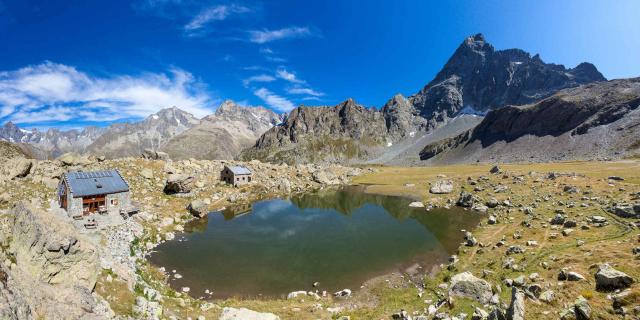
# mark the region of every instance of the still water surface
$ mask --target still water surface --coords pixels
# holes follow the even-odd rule
[[[333,292],[344,288],[357,289],[367,280],[376,276],[403,269],[417,263],[426,270],[435,265],[446,262],[448,256],[454,252],[462,238],[460,230],[473,228],[480,220],[479,214],[458,209],[438,209],[427,212],[422,208],[408,208],[410,200],[405,198],[367,194],[354,186],[345,189],[308,194],[285,200],[278,199],[255,202],[249,207],[211,213],[208,218],[196,221],[186,226],[186,232],[173,240],[160,245],[150,257],[151,262],[158,266],[163,266],[169,272],[175,269],[184,278],[169,280],[173,288],[190,287],[192,296],[209,298],[244,297],[279,297],[296,290],[311,290],[314,282],[320,282],[318,289]],[[204,295],[206,289],[212,290],[213,295]]]

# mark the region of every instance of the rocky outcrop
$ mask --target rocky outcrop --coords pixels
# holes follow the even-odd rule
[[[637,148],[640,127],[640,78],[636,78],[588,84],[577,88],[566,89],[537,103],[520,107],[512,106],[489,112],[477,127],[456,137],[429,145],[420,153],[421,159],[436,163],[483,162],[542,161],[573,159],[592,159],[602,157],[619,157]]]
[[[45,318],[85,319],[94,317],[93,310],[96,305],[92,293],[100,270],[96,248],[86,239],[78,234],[72,226],[58,219],[51,219],[48,213],[33,207],[25,202],[20,202],[11,211],[13,218],[10,238],[5,239],[7,247],[1,255],[13,257],[14,261],[9,266],[4,258],[0,264],[0,268],[6,276],[0,288],[0,317],[12,319],[32,319]]]
[[[295,109],[289,114],[281,125],[272,128],[263,134],[256,142],[253,148],[247,150],[241,154],[241,158],[248,160],[255,158],[268,161],[294,163],[302,162],[345,161],[352,159],[364,159],[378,148],[386,144],[387,125],[382,114],[376,110],[366,108],[350,99],[335,106],[310,107],[302,106]]]
[[[160,148],[167,152],[172,159],[234,159],[242,150],[252,146],[262,134],[282,121],[282,117],[274,112],[261,106],[253,107],[239,105],[228,99],[220,105],[214,114],[201,119],[199,124],[173,137]]]
[[[151,149],[144,149],[141,155],[143,159],[154,160],[169,160],[169,156],[167,153],[163,152],[156,151]]]
[[[185,174],[169,174],[165,183],[164,192],[168,194],[183,193],[187,193],[191,191],[191,190],[195,185],[195,177]]]

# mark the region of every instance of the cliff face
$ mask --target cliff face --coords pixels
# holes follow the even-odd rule
[[[532,56],[523,50],[515,49],[496,51],[493,46],[486,41],[483,35],[479,34],[466,38],[435,78],[418,93],[410,97],[411,103],[418,109],[423,117],[439,121],[454,116],[466,107],[479,112],[485,112],[508,105],[520,105],[530,103],[549,96],[561,89],[598,81],[606,80],[598,70],[591,63],[583,63],[572,69],[568,69],[561,65],[543,63],[538,55]],[[431,121],[431,126],[436,123]]]
[[[363,158],[374,149],[383,144],[386,140],[387,127],[383,115],[375,109],[368,109],[350,99],[335,106],[310,107],[302,106],[295,109],[289,114],[281,125],[272,128],[263,134],[256,142],[254,147],[244,152],[241,157],[245,159],[256,158],[271,161],[298,162],[321,161],[325,160],[332,161]]]
[[[58,219],[52,219],[47,212],[33,207],[26,202],[19,202],[9,213],[4,222],[0,239],[3,258],[0,263],[0,318],[17,319],[34,319],[45,318],[59,319],[91,318],[96,304],[91,294],[94,288],[99,271],[98,256],[96,249],[88,240],[78,234],[71,225]]]
[[[463,162],[486,161],[497,159],[504,161],[550,160],[602,158],[635,151],[640,145],[640,78],[601,82],[563,90],[552,96],[534,104],[519,107],[511,106],[489,112],[480,124],[470,131],[451,139],[432,144],[424,148],[420,155],[423,160]]]

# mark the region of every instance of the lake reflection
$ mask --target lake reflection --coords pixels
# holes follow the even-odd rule
[[[162,244],[150,258],[153,263],[169,271],[174,269],[184,277],[169,281],[175,287],[189,286],[194,297],[203,296],[206,289],[213,291],[213,297],[248,296],[281,296],[295,290],[311,290],[314,282],[320,282],[319,290],[336,291],[344,288],[357,289],[365,281],[375,276],[398,270],[416,263],[426,268],[445,262],[461,241],[460,229],[472,229],[480,219],[479,214],[457,209],[438,209],[427,212],[422,208],[409,208],[410,199],[366,194],[358,188],[351,188],[307,194],[287,200],[282,199],[259,201],[245,208],[232,208],[220,213],[212,213],[206,218],[187,225],[183,236],[186,241],[172,241]]]

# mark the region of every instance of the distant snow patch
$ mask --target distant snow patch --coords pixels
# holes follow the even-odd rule
[[[411,137],[414,137],[415,135],[415,131],[413,131],[409,133],[410,138]]]
[[[153,116],[152,114],[152,118],[155,120],[158,120],[159,118],[159,116],[154,114]]]
[[[392,142],[387,142],[387,147],[390,147],[394,144]]]
[[[486,114],[486,112],[480,111],[475,109],[473,106],[467,105],[461,111],[460,109],[459,115],[467,114],[468,115],[485,116]]]

